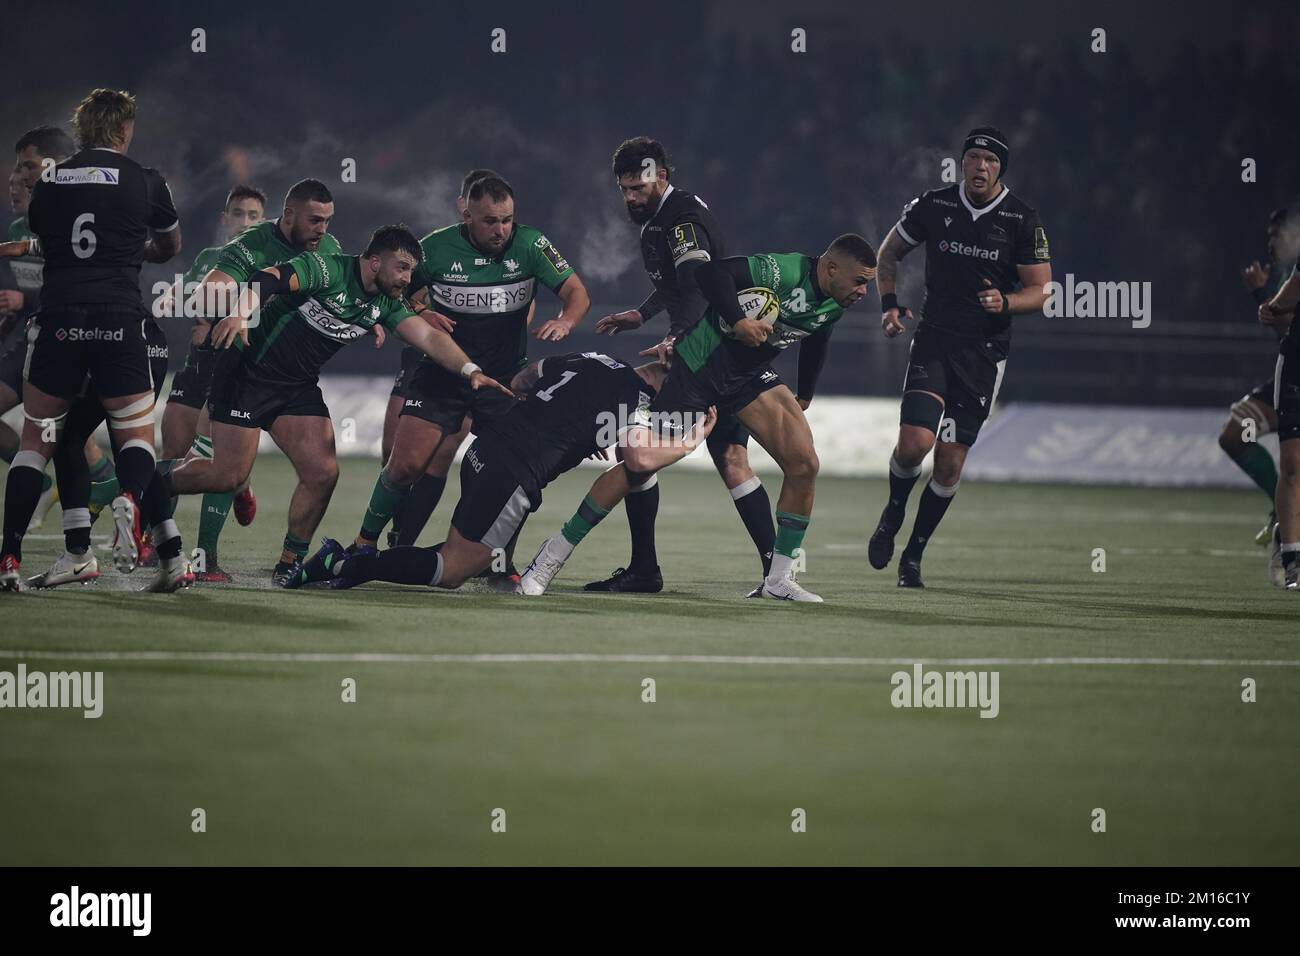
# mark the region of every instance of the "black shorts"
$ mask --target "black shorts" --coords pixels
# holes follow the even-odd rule
[[[390,397],[405,397],[405,387],[410,383],[421,360],[425,358],[424,353],[414,347],[408,346],[402,350],[399,370],[395,378]]]
[[[724,361],[710,361],[698,371],[693,371],[681,360],[674,361],[662,386],[650,407],[652,416],[658,415],[660,431],[678,432],[680,428],[688,428],[712,406],[717,406],[719,417],[713,436],[724,428],[723,437],[733,444],[746,444],[748,433],[735,415],[765,392],[783,384],[778,374],[769,365],[745,370]]]
[[[243,362],[241,353],[227,351],[219,356],[208,388],[208,409],[211,422],[231,424],[247,428],[269,429],[277,418],[285,416],[329,417],[330,413],[317,382],[294,385],[261,380],[250,366]]]
[[[972,446],[996,399],[1009,351],[1009,343],[1004,340],[962,335],[923,326],[916,328],[909,351],[909,363],[903,391],[925,391],[939,395],[944,401],[944,418],[953,420],[955,443]]]
[[[101,399],[111,399],[155,390],[145,330],[146,312],[142,306],[137,311],[121,306],[66,306],[42,310],[38,317],[37,330],[28,352],[25,379],[38,389],[56,397],[71,399],[82,393],[88,375],[90,379],[90,393]]]
[[[11,328],[0,342],[0,383],[9,387],[21,400],[22,392],[23,374],[26,358],[28,342],[28,321],[25,317],[14,320]]]
[[[217,352],[209,345],[205,344],[201,346],[190,345],[184,366],[173,378],[168,402],[199,410],[205,406],[213,369],[217,360]]]
[[[67,433],[74,433],[79,436],[90,436],[106,418],[107,414],[98,398],[89,391],[89,382],[72,404],[66,422]],[[153,377],[155,402],[158,400],[167,376],[169,354],[166,336],[156,322],[151,319],[145,322],[145,335],[151,373]],[[115,440],[110,428],[110,441]]]
[[[472,389],[466,379],[422,357],[404,388],[405,401],[400,415],[409,415],[439,426],[447,436],[459,432],[467,415],[480,422],[504,416],[515,404],[514,400],[493,388]],[[504,384],[508,384],[510,376],[493,376]]]
[[[1286,354],[1286,346],[1278,357],[1275,376],[1275,389],[1271,404],[1276,408],[1278,425],[1277,431],[1280,441],[1300,438],[1300,348],[1295,348],[1291,354]]]
[[[452,525],[466,540],[478,542],[492,549],[505,549],[526,518],[535,508],[527,492],[504,461],[509,452],[503,445],[478,437],[468,448],[462,460],[460,476],[461,494],[451,520]]]

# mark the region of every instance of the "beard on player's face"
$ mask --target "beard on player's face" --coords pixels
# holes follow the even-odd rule
[[[650,220],[657,210],[663,194],[666,190],[665,186],[656,179],[636,190],[630,195],[625,191],[623,196],[628,216],[634,224],[642,225]],[[627,183],[619,182],[623,189],[628,189]]]

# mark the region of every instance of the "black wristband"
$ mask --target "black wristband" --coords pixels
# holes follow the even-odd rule
[[[881,295],[881,302],[882,312],[886,312],[892,309],[897,309],[901,312],[904,308],[899,304],[896,293],[886,293]]]
[[[1001,313],[1006,314],[1010,314],[1011,310],[1008,296],[1003,293],[1002,300],[1002,306]]]

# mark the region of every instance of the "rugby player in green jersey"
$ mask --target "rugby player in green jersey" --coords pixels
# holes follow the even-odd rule
[[[789,345],[830,328],[847,308],[863,298],[875,276],[876,253],[860,235],[845,234],[835,239],[820,257],[791,254],[763,254],[704,263],[698,271],[699,285],[709,304],[702,320],[676,342],[669,375],[651,405],[652,425],[637,423],[628,429],[622,448],[622,463],[601,475],[576,514],[556,536],[546,539],[520,581],[521,594],[542,595],[579,542],[630,490],[657,470],[651,449],[655,433],[681,432],[715,405],[719,415],[732,412],[782,469],[783,483],[776,507],[777,531],[772,564],[761,589],[761,597],[817,603],[823,600],[794,580],[794,563],[811,518],[818,464],[813,437],[800,404],[769,363]],[[737,294],[750,289],[769,289],[779,302],[779,314],[771,325],[746,316]]]
[[[425,259],[411,280],[411,301],[419,308],[427,304],[454,322],[453,339],[494,378],[507,381],[527,364],[527,318],[539,281],[555,293],[564,306],[559,316],[542,324],[535,334],[541,341],[560,341],[584,318],[590,303],[584,284],[543,232],[515,222],[514,190],[500,177],[488,176],[472,184],[462,223],[433,231],[421,241]],[[381,532],[405,501],[414,483],[424,474],[434,453],[447,436],[458,434],[467,415],[478,421],[503,415],[511,405],[494,391],[472,392],[455,374],[426,359],[419,363],[405,389],[405,398],[390,454],[378,478],[353,547],[374,547]]]
[[[459,431],[446,437],[440,442],[423,475],[415,482],[402,508],[394,515],[387,537],[389,546],[413,545],[419,537],[442,496],[450,469],[459,448],[464,442],[472,427],[471,416],[466,416]],[[423,356],[418,350],[408,347],[402,349],[400,369],[395,379],[385,411],[381,444],[381,460],[386,463],[392,450],[394,437],[405,399],[405,392]],[[460,193],[456,200],[456,216],[462,218],[468,206],[469,192],[475,182],[486,177],[502,178],[493,169],[477,168],[468,172],[462,179]],[[437,327],[449,332],[454,329],[454,320],[435,312],[424,312],[424,317]],[[537,302],[533,299],[524,325],[531,325]]]
[[[317,179],[303,179],[288,190],[278,220],[263,220],[256,197],[260,196],[263,209],[266,198],[257,189],[238,195],[243,187],[231,192],[222,221],[234,234],[205,262],[212,250],[204,250],[185,277],[186,288],[192,280],[202,280],[190,297],[187,312],[197,315],[191,334],[191,348],[184,370],[176,376],[163,423],[164,458],[179,458],[187,455],[209,458],[213,455],[212,432],[206,402],[217,355],[208,340],[213,320],[222,316],[220,290],[237,288],[259,269],[285,261],[307,250],[332,254],[342,252],[338,241],[327,231],[334,214],[334,200],[328,188]],[[219,566],[218,543],[226,520],[232,509],[241,525],[252,523],[256,510],[256,498],[246,485],[236,490],[205,494],[201,500],[198,545],[203,560],[195,574],[195,582],[230,583],[231,577]],[[187,418],[193,418],[192,444],[183,440]],[[173,404],[177,405],[175,425],[169,436],[169,418]],[[215,315],[207,315],[214,304],[219,306]],[[246,227],[235,231],[241,220]]]
[[[247,480],[255,459],[261,430],[265,429],[294,465],[299,480],[290,503],[288,533],[273,577],[278,586],[298,587],[304,557],[330,499],[338,474],[332,422],[318,384],[320,370],[343,346],[379,328],[389,329],[474,390],[487,386],[510,396],[509,390],[484,373],[448,335],[415,315],[401,298],[423,253],[417,240],[404,226],[386,226],[374,232],[362,256],[305,252],[279,265],[261,268],[249,275],[235,308],[212,329],[213,347],[230,350],[220,358],[208,393],[213,435],[213,459],[191,459],[174,469],[164,468],[171,494],[234,490]]]

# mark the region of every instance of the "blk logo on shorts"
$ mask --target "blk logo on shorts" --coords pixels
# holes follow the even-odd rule
[[[232,410],[230,412],[230,417],[246,420],[251,420],[251,412],[247,411]]]

